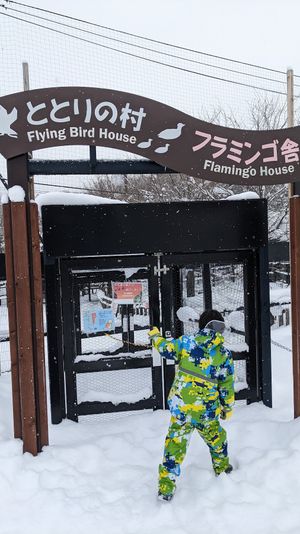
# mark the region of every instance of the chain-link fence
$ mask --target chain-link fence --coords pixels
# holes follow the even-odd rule
[[[1,81],[0,94],[4,95],[23,90],[24,86],[22,62],[27,62],[29,67],[29,89],[47,87],[73,85],[103,87],[141,95],[167,104],[201,119],[229,126],[253,129],[265,129],[280,128],[286,125],[287,110],[286,103],[286,72],[218,56],[121,31],[92,22],[77,19],[28,5],[21,2],[5,1],[0,8],[1,29],[0,38],[0,68],[5,74]],[[87,176],[64,176],[40,177],[35,180],[37,193],[60,188],[72,191],[85,187],[89,180]],[[79,159],[88,159],[88,147],[77,146],[39,150],[33,154],[34,158]],[[97,158],[132,159],[132,155],[111,149],[97,147]],[[295,76],[295,99],[297,108],[300,90],[299,76]],[[0,172],[6,176],[5,164],[2,158]]]
[[[29,68],[29,89],[69,85],[91,86],[115,89],[137,94],[160,101],[201,119],[229,126],[253,129],[268,129],[285,127],[287,123],[286,90],[286,72],[213,55],[105,27],[95,23],[80,20],[37,8],[33,8],[20,2],[8,2],[4,1],[0,9],[1,30],[0,35],[0,70],[6,74],[1,79],[0,96],[24,90],[24,81],[22,63],[27,61]],[[229,309],[235,310],[241,305],[242,295],[238,267],[228,266],[228,273],[212,266],[212,289],[214,301],[220,310]],[[78,191],[88,187],[90,176],[40,176],[35,179],[35,193],[57,190]],[[282,210],[285,215],[278,226],[279,199],[287,198],[285,186],[277,189],[261,188],[260,195],[267,197],[274,203],[271,225],[277,238],[287,237],[287,209]],[[77,146],[40,150],[33,153],[33,158],[60,159],[89,159],[88,147]],[[0,360],[2,373],[9,368],[7,314],[5,285],[1,288],[0,331],[1,335]],[[121,191],[124,198],[131,198],[130,183],[117,176],[114,180],[115,189],[106,192],[114,197]],[[97,158],[132,159],[132,154],[105,148],[97,147]],[[150,200],[173,200],[174,184],[173,180],[169,186],[164,185],[165,195],[161,191]],[[223,187],[209,189],[209,198],[225,197],[229,191]],[[295,76],[296,124],[300,89],[299,76]],[[6,178],[5,160],[0,156],[0,173]],[[141,331],[137,331],[138,341],[143,342]],[[146,317],[140,314],[139,321],[146,321]],[[180,194],[182,199],[182,181],[180,181]],[[200,280],[202,274],[199,270],[196,276]],[[199,312],[202,296],[199,292]],[[190,196],[195,194],[195,189],[191,188]],[[159,182],[159,177],[155,177],[155,183]],[[102,186],[102,196],[106,189]]]
[[[243,264],[209,264],[209,278],[203,281],[203,267],[199,268],[185,267],[181,269],[181,297],[182,305],[190,307],[197,312],[199,317],[205,309],[205,297],[204,292],[208,290],[210,294],[211,307],[218,310],[223,315],[227,327],[224,334],[226,346],[236,352],[249,351],[245,338],[244,293]],[[237,360],[234,362],[235,370],[235,374],[236,392],[247,387],[247,373],[245,360]],[[193,334],[197,328],[197,324],[188,321],[183,323],[184,334]],[[206,287],[208,283],[210,288]]]

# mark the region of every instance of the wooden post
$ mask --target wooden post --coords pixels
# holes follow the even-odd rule
[[[289,185],[290,207],[289,213],[290,221],[290,272],[291,294],[291,316],[292,338],[293,364],[294,409],[294,418],[300,417],[300,316],[299,312],[300,306],[300,217],[300,186],[299,182],[294,182]],[[293,69],[287,70],[287,121],[288,127],[294,127],[294,82]]]
[[[23,87],[24,91],[28,91],[30,89],[29,76],[29,66],[28,62],[24,62],[22,63],[23,79]]]
[[[22,62],[23,82],[23,90],[25,91],[29,91],[30,89],[30,81],[29,70],[29,66],[28,62]],[[34,186],[34,177],[30,175],[28,183],[29,198],[31,199],[35,199]],[[32,160],[32,153],[28,153],[28,158]]]
[[[22,413],[22,431],[24,451],[29,452],[36,456],[38,451],[36,410],[35,379],[34,374],[33,347],[33,330],[31,304],[32,300],[32,294],[30,282],[27,223],[26,214],[26,202],[11,202],[12,236],[15,283],[15,293],[17,328],[19,371],[20,390]]]
[[[29,203],[30,214],[31,244],[30,248],[32,255],[32,275],[33,283],[32,291],[34,296],[33,303],[34,345],[34,363],[36,387],[36,396],[38,439],[38,450],[41,450],[43,446],[48,444],[48,423],[47,410],[46,387],[45,362],[44,337],[43,318],[43,297],[42,282],[41,261],[38,218],[38,209],[36,203]]]
[[[293,127],[294,125],[294,77],[293,70],[288,68],[287,73],[287,126],[289,127]]]
[[[19,370],[18,351],[16,317],[15,294],[15,288],[14,269],[12,243],[11,214],[10,205],[9,203],[3,205],[3,222],[4,228],[5,250],[6,280],[7,300],[9,323],[9,334],[10,344],[11,364],[12,386],[13,407],[14,429],[14,434],[15,438],[22,438],[21,402],[20,397]]]
[[[300,319],[299,306],[300,284],[300,197],[295,196],[290,198],[290,250],[291,272],[291,300],[292,304],[291,309],[292,338],[293,360],[293,373],[294,395],[294,416],[295,418],[300,416]]]
[[[14,427],[15,437],[23,438],[23,450],[34,455],[41,451],[42,447],[48,444],[48,431],[44,347],[42,283],[41,276],[41,263],[39,245],[38,220],[37,206],[28,202],[10,202],[4,206],[5,243],[6,251],[6,270],[8,283],[9,315],[9,325],[11,345],[14,421]]]

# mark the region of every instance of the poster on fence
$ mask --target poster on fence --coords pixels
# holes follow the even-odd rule
[[[88,334],[98,332],[112,331],[115,327],[115,318],[114,313],[112,308],[103,309],[103,308],[96,308],[84,311],[83,316],[83,328],[84,332]]]
[[[114,300],[119,304],[134,304],[141,303],[142,299],[143,287],[141,282],[112,282],[112,292]]]

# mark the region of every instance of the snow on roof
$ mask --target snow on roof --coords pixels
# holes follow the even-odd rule
[[[260,198],[258,194],[256,192],[250,191],[246,191],[248,192],[245,192],[228,196],[225,200],[245,200],[258,199]]]
[[[291,302],[291,291],[290,286],[285,288],[277,287],[270,286],[270,303],[286,304]]]
[[[36,202],[40,210],[42,206],[47,205],[86,205],[109,204],[118,204],[125,203],[124,201],[93,195],[81,193],[55,192],[50,192],[41,194],[36,197]]]

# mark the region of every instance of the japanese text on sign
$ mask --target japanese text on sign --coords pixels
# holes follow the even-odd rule
[[[67,123],[71,122],[72,118],[77,115],[81,116],[85,124],[90,123],[93,117],[100,122],[107,121],[112,124],[119,123],[122,129],[128,128],[128,122],[132,127],[133,131],[140,131],[143,119],[147,116],[142,106],[139,110],[134,110],[128,102],[120,109],[113,103],[109,101],[103,101],[94,106],[91,99],[87,98],[80,102],[78,98],[59,102],[54,98],[51,101],[52,110],[47,113],[47,108],[46,103],[42,102],[38,104],[32,104],[32,101],[27,102],[28,112],[27,117],[27,121],[30,125],[37,126],[48,124],[49,120],[55,123]]]
[[[229,141],[228,138],[213,136],[209,133],[196,130],[195,133],[198,136],[203,138],[203,141],[192,147],[193,152],[197,152],[207,146],[213,147],[211,157],[215,160],[222,156],[224,154],[226,158],[239,164],[250,165],[259,159],[262,163],[273,162],[279,162],[279,155],[283,158],[285,163],[299,162],[299,144],[288,138],[279,146],[279,141],[276,139],[269,143],[262,144],[261,149],[253,152],[251,143],[246,141],[242,142],[234,140]]]

